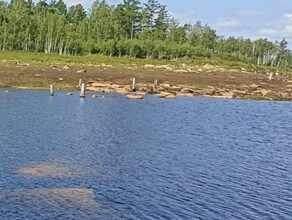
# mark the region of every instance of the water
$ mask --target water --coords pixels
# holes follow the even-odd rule
[[[292,104],[287,102],[275,102],[207,99],[203,98],[179,98],[175,100],[163,100],[148,95],[144,100],[127,100],[122,96],[114,94],[107,94],[105,99],[100,98],[80,100],[77,93],[70,97],[63,92],[58,92],[50,98],[47,91],[25,91],[9,90],[9,94],[0,89],[0,219],[208,219],[291,219],[292,213]]]

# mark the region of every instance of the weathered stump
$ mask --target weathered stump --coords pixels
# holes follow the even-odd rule
[[[54,87],[52,83],[50,86],[50,96],[54,96]]]
[[[132,80],[132,91],[136,91],[136,79],[134,77]]]
[[[86,87],[85,83],[82,83],[81,86],[80,98],[85,98],[86,97],[85,92]]]
[[[158,80],[156,80],[158,79],[154,80],[154,91],[157,91],[158,85]]]

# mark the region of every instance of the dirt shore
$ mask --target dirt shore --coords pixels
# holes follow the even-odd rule
[[[228,70],[218,67],[207,65],[202,67],[184,68],[174,68],[168,65],[162,66],[144,65],[146,66],[137,66],[133,64],[126,67],[106,65],[104,64],[92,66],[46,65],[42,64],[36,65],[9,63],[2,62],[0,65],[0,86],[8,88],[33,89],[48,89],[50,84],[54,84],[56,89],[61,90],[78,90],[78,82],[80,78],[89,85],[86,86],[92,91],[101,92],[116,92],[125,89],[125,93],[130,91],[131,79],[135,76],[137,84],[137,92],[153,93],[152,88],[154,80],[157,79],[159,83],[159,88],[154,93],[161,93],[166,92],[175,95],[186,96],[190,97],[195,96],[202,96],[224,98],[258,99],[273,100],[292,100],[292,79],[282,73],[273,75],[273,79],[269,80],[266,72],[249,72],[241,68]],[[91,85],[95,83],[96,87]]]

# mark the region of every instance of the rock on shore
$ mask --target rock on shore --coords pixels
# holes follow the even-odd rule
[[[227,85],[223,88],[219,87],[208,86],[207,88],[200,88],[188,87],[183,85],[179,85],[175,86],[168,83],[164,83],[159,85],[155,91],[153,89],[153,84],[136,84],[136,90],[134,94],[130,85],[121,85],[115,84],[109,81],[105,81],[99,80],[93,81],[93,80],[87,83],[87,90],[95,92],[113,92],[127,95],[126,97],[129,99],[143,99],[143,96],[147,94],[152,94],[158,97],[163,98],[170,99],[174,99],[178,96],[183,97],[198,97],[196,96],[207,97],[220,98],[231,99],[236,98],[238,99],[248,97],[252,97],[260,99],[275,100],[292,100],[292,89],[284,88],[283,91],[277,92],[264,88],[264,85],[259,85],[254,83],[249,85],[241,85],[232,87]],[[203,68],[209,68],[207,65]]]
[[[129,99],[134,99],[138,100],[143,99],[143,96],[141,95],[127,95],[126,98]]]

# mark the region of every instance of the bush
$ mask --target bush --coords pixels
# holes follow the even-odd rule
[[[197,46],[193,47],[189,47],[187,51],[186,55],[192,58],[199,57],[211,58],[212,56],[212,51],[210,49],[204,48],[200,46]]]

